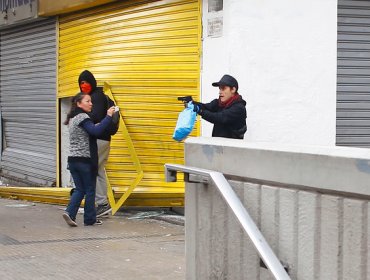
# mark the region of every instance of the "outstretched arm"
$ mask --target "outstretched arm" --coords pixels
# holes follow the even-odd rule
[[[97,137],[101,136],[104,132],[107,127],[108,127],[112,120],[112,117],[108,115],[100,122],[101,123],[95,125],[91,119],[85,119],[82,123],[81,121],[80,126],[84,128],[90,136],[91,135]]]

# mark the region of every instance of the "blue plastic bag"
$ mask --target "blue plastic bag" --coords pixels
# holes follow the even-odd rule
[[[190,101],[187,106],[179,115],[175,129],[173,136],[173,139],[177,141],[181,141],[187,137],[191,132],[194,126],[196,119],[196,112],[193,111],[194,105]]]

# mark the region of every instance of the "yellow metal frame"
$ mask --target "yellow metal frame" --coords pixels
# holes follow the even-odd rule
[[[107,183],[107,193],[109,202],[112,209],[112,215],[114,215],[119,209],[131,194],[135,188],[140,182],[144,175],[139,159],[128,131],[125,123],[123,119],[122,114],[120,114],[119,127],[119,131],[121,131],[124,138],[128,146],[128,149],[130,153],[131,158],[133,162],[137,173],[136,177],[130,186],[118,200],[118,201],[115,200],[114,193],[111,185],[110,185],[108,177],[106,173]],[[113,101],[117,104],[114,98],[110,85],[106,82],[104,82],[104,93]]]

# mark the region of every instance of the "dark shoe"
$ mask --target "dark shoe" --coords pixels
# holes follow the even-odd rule
[[[66,213],[62,213],[64,214],[62,215],[67,224],[72,227],[77,227],[77,223],[71,218],[67,212],[64,212]]]
[[[104,216],[104,215],[108,215],[112,210],[109,204],[104,204],[106,205],[98,205],[96,213],[96,217],[98,218]]]
[[[102,221],[97,219],[95,223],[93,224],[85,224],[87,223],[83,224],[86,226],[101,225],[104,223]]]

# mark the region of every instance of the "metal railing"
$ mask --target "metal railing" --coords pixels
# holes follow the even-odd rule
[[[167,182],[173,182],[177,181],[177,172],[179,171],[184,173],[184,178],[186,182],[196,182],[209,183],[210,181],[215,184],[224,199],[235,215],[242,227],[249,237],[257,250],[257,251],[264,263],[271,272],[275,279],[282,280],[286,280],[291,279],[281,263],[272,250],[249,214],[222,173],[214,171],[175,164],[165,164],[165,173]],[[201,177],[196,181],[190,181],[190,175],[195,175]]]

